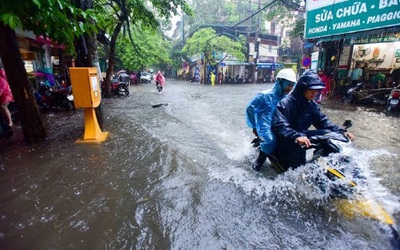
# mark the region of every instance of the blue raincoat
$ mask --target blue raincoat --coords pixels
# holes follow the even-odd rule
[[[272,89],[263,91],[255,96],[248,105],[246,109],[246,121],[248,126],[256,130],[260,141],[260,147],[263,152],[267,154],[271,153],[276,146],[276,138],[271,129],[272,118],[275,108],[277,104],[285,95],[283,91],[287,86],[292,83],[286,81],[282,81],[282,87],[278,80],[274,85]]]

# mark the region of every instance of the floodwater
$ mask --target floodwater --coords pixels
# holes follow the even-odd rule
[[[167,80],[164,93],[157,93],[154,84],[132,85],[130,97],[104,99],[104,130],[110,133],[106,141],[99,144],[79,144],[74,142],[83,135],[83,111],[47,113],[44,118],[49,130],[49,139],[41,145],[26,145],[19,143],[17,134],[11,142],[0,144],[0,249],[302,249],[391,249],[388,237],[377,222],[364,218],[346,219],[323,194],[312,189],[302,178],[307,171],[307,165],[279,176],[265,165],[261,173],[254,172],[250,167],[257,153],[250,143],[253,138],[251,131],[245,124],[244,111],[249,100],[261,90],[272,88],[270,84],[222,85],[213,86]],[[322,109],[333,121],[341,124],[346,119],[353,120],[353,127],[349,129],[358,138],[350,145],[344,146],[344,153],[352,156],[367,178],[365,189],[369,196],[380,202],[396,221],[400,224],[399,147],[400,116],[383,113],[381,107],[375,108],[358,107],[337,102],[322,103]],[[165,104],[153,109],[154,104]]]

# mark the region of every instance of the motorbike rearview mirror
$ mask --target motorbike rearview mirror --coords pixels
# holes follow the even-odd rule
[[[345,123],[344,121],[343,125],[345,128],[346,129],[352,126],[352,121],[350,120],[345,120]]]

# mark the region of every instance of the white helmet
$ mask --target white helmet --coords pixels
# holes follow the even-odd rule
[[[298,80],[296,80],[296,75],[293,69],[289,68],[286,68],[279,71],[276,77],[278,80],[278,78],[285,79],[291,82],[295,82],[294,83]]]

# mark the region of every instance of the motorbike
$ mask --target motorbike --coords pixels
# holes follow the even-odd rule
[[[393,218],[378,202],[368,198],[365,189],[366,178],[362,173],[356,162],[353,161],[351,157],[341,154],[342,149],[340,143],[349,143],[349,138],[342,133],[335,132],[331,132],[324,135],[313,136],[309,138],[312,145],[308,149],[314,150],[311,159],[307,162],[311,167],[311,171],[318,174],[306,177],[311,186],[328,195],[328,199],[332,201],[339,212],[347,218],[351,219],[357,216],[368,218],[379,223],[388,234],[391,243],[394,249],[400,249],[400,238]],[[276,158],[272,155],[267,155],[271,165],[277,173],[283,173],[284,169]],[[353,125],[350,120],[346,120],[343,125],[346,129]],[[252,142],[254,147],[259,147],[259,142],[256,137]],[[337,157],[328,157],[333,155]]]
[[[387,110],[390,111],[400,111],[400,84],[396,86],[395,86],[391,91],[387,100]]]
[[[163,88],[161,84],[161,82],[157,81],[156,82],[156,87],[158,92],[161,92]]]
[[[54,89],[53,87],[50,87],[43,83],[41,83],[37,92],[35,92],[35,97],[38,104],[41,109],[46,110],[49,108],[56,108],[60,107],[68,111],[75,110],[74,99],[72,92],[71,87]]]
[[[129,94],[129,88],[130,82],[128,81],[124,82],[120,81],[117,79],[112,79],[110,84],[111,86],[111,94],[116,95],[124,96],[128,96]],[[106,86],[104,81],[102,81],[101,86],[102,90],[102,94],[106,93]]]
[[[356,84],[356,86],[352,87],[351,88],[347,90],[346,94],[343,98],[343,102],[346,103],[370,104],[385,105],[391,90],[391,88],[370,89],[366,89],[366,88],[363,82],[361,82]]]

